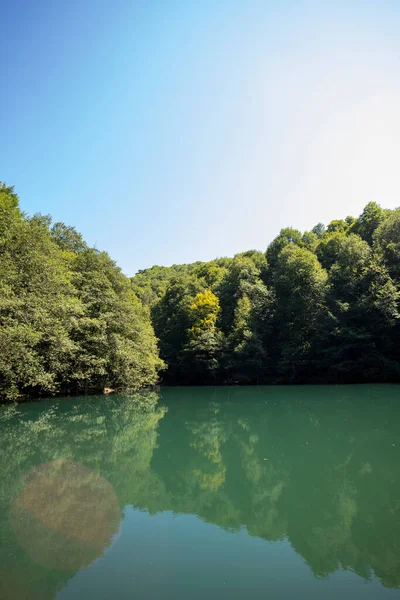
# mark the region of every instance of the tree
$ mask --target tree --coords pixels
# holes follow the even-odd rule
[[[280,254],[274,278],[274,282],[277,302],[276,317],[279,329],[280,358],[278,364],[278,368],[284,380],[293,381],[309,377],[313,362],[313,348],[315,341],[317,322],[325,308],[325,303],[327,288],[327,273],[320,264],[316,256],[309,250],[292,245],[288,245]]]
[[[309,250],[313,252],[315,252],[316,249],[319,244],[320,240],[319,236],[318,236],[312,231],[310,232],[305,232],[302,237],[302,245]]]
[[[74,344],[69,335],[75,318],[79,316],[82,307],[76,297],[68,262],[53,242],[48,232],[48,219],[37,216],[31,219],[24,218],[20,213],[16,196],[1,192],[0,197],[1,228],[0,239],[0,282],[0,395],[7,399],[15,399],[22,395],[51,394],[60,392],[60,384],[66,375],[74,348]]]
[[[56,242],[63,250],[72,252],[77,253],[82,251],[87,250],[88,246],[84,241],[80,233],[78,233],[74,227],[68,226],[61,222],[56,222],[52,227],[50,231],[52,236]]]
[[[219,356],[222,344],[222,333],[216,328],[217,319],[220,309],[218,298],[211,290],[206,290],[196,295],[193,302],[189,308],[189,320],[191,324],[188,330],[188,342],[183,346],[182,358],[187,378],[191,381],[195,382],[199,380],[203,382],[215,379],[219,369]]]
[[[374,248],[382,257],[391,275],[398,285],[400,282],[400,209],[398,209],[382,220],[373,235]]]
[[[196,295],[204,289],[200,281],[193,277],[183,276],[172,279],[164,295],[151,307],[151,314],[156,336],[160,339],[160,355],[169,367],[164,375],[165,381],[177,382],[182,375],[183,363],[181,353],[184,347],[189,342],[189,330],[192,325],[190,317],[190,309]]]
[[[322,238],[325,232],[325,226],[323,223],[319,222],[316,226],[315,225],[311,231],[319,238]]]
[[[393,329],[399,319],[398,308],[398,293],[385,267],[379,263],[368,244],[357,235],[351,234],[340,241],[337,258],[330,271],[329,278],[330,287],[328,297],[329,312],[325,315],[319,334],[319,352],[322,371],[330,372],[333,379],[352,381],[357,380],[381,380],[390,379],[400,373],[398,365],[391,358]]]
[[[136,389],[155,382],[162,363],[158,358],[156,341],[150,322],[149,310],[142,306],[135,296],[128,281],[122,274],[119,269],[106,253],[89,248],[77,254],[73,265],[74,271],[74,283],[84,307],[82,318],[77,322],[77,326],[72,335],[78,346],[71,380],[81,389],[98,389],[104,387],[126,387]]]
[[[259,283],[256,290],[252,289],[250,294],[245,293],[238,299],[232,329],[227,341],[227,352],[225,358],[225,366],[228,381],[232,381],[244,383],[258,383],[262,382],[268,370],[268,359],[264,344],[267,330],[265,319],[265,313],[268,309],[270,299],[267,290],[263,284]]]
[[[375,202],[369,202],[365,207],[362,213],[356,222],[352,226],[352,232],[357,234],[370,245],[372,245],[373,234],[380,224],[385,218],[385,214],[382,208]]]
[[[14,200],[16,207],[18,204],[18,196],[15,191],[14,186],[9,186],[4,182],[0,182],[0,193],[4,194],[5,195]]]
[[[348,228],[348,224],[345,220],[339,219],[338,220],[334,220],[329,223],[326,229],[327,233],[341,233],[345,232]]]
[[[216,291],[219,299],[221,310],[218,324],[226,336],[232,328],[237,301],[242,295],[244,290],[260,281],[260,271],[249,257],[243,257],[239,255],[234,258],[227,270]]]
[[[267,249],[266,253],[266,257],[269,265],[272,271],[276,268],[281,251],[287,246],[293,244],[301,247],[303,244],[301,231],[291,228],[285,228],[280,231],[278,236],[271,242]]]
[[[345,233],[342,231],[337,231],[335,232],[327,233],[319,243],[316,248],[315,252],[320,262],[324,268],[329,270],[335,262],[337,258],[339,251],[342,242],[345,237]]]

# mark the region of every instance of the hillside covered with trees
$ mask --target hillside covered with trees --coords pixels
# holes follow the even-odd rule
[[[151,311],[153,325],[159,341],[161,357],[169,367],[163,374],[163,382],[173,384],[322,383],[400,380],[400,326],[399,311],[400,260],[400,210],[384,210],[377,203],[369,202],[359,218],[332,221],[326,227],[320,223],[306,233],[290,228],[283,229],[268,247],[265,253],[253,250],[228,258],[188,265],[175,265],[169,268],[156,266],[138,273],[132,280],[134,291]]]
[[[137,389],[154,384],[160,377],[165,384],[325,383],[400,380],[400,326],[399,303],[400,269],[400,210],[386,210],[371,201],[359,217],[333,221],[326,226],[319,224],[305,234],[293,228],[283,229],[264,252],[252,250],[227,258],[170,267],[153,266],[128,279],[105,252],[89,247],[74,228],[40,215],[28,216],[21,211],[18,198],[12,187],[0,185],[0,399],[8,400],[31,396],[95,392],[107,387],[119,389]]]
[[[75,229],[60,223],[52,224],[49,217],[36,215],[31,218],[21,212],[17,195],[12,188],[0,183],[0,400],[11,400],[29,396],[92,392],[100,390],[105,386],[131,388],[137,389],[155,383],[162,363],[159,358],[157,344],[147,307],[143,306],[134,293],[130,282],[106,253],[89,247]]]

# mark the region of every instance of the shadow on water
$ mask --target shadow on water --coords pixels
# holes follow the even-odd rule
[[[76,398],[42,402],[2,410],[0,424],[0,572],[0,598],[54,598],[74,574],[103,555],[113,545],[121,525],[124,508],[129,504],[152,515],[165,511],[195,515],[230,532],[245,529],[252,536],[271,542],[286,539],[318,578],[345,568],[367,580],[375,575],[384,587],[394,588],[400,585],[400,439],[399,430],[400,407],[398,386],[357,386],[230,388],[172,388],[130,396]]]

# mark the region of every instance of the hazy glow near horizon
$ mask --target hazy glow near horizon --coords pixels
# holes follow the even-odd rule
[[[253,248],[264,250],[283,226],[309,229],[318,222],[358,214],[370,199],[390,208],[400,205],[400,172],[397,164],[400,153],[400,3],[391,0],[324,3],[308,0],[273,2],[268,0],[179,2],[117,0],[111,5],[103,0],[54,4],[51,0],[6,2],[3,8],[3,33],[0,42],[0,64],[6,85],[0,101],[0,115],[3,137],[0,153],[0,179],[16,186],[24,211],[50,213],[54,218],[75,226],[90,243],[108,251],[128,275],[146,266],[207,260]]]

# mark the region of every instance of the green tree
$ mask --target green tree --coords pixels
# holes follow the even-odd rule
[[[392,359],[392,339],[394,328],[399,319],[398,310],[398,292],[385,267],[378,262],[368,244],[357,235],[352,234],[341,240],[336,261],[329,272],[329,281],[330,285],[328,298],[329,310],[320,331],[319,350],[321,369],[331,373],[333,379],[350,381],[390,379],[399,372],[398,366]]]
[[[313,366],[313,354],[318,320],[325,309],[325,304],[327,288],[327,272],[323,268],[314,254],[307,249],[291,244],[281,251],[275,272],[274,281],[277,302],[276,317],[279,330],[279,339],[280,351],[278,367],[282,377],[287,381],[303,380],[310,377]]]
[[[302,235],[300,231],[296,229],[290,228],[285,228],[280,231],[278,236],[271,242],[267,249],[266,253],[266,257],[269,265],[272,270],[276,268],[281,251],[288,245],[296,245],[301,247],[303,244]]]
[[[227,270],[216,291],[219,299],[221,310],[219,321],[219,325],[226,336],[232,328],[235,316],[235,311],[238,300],[243,294],[247,290],[260,281],[260,269],[258,269],[251,258],[238,255],[234,258]]]
[[[206,290],[197,294],[189,308],[189,321],[191,325],[188,330],[188,342],[183,346],[182,355],[183,368],[186,374],[186,379],[195,383],[199,381],[203,383],[216,378],[220,366],[219,362],[223,337],[221,332],[216,327],[217,318],[220,311],[219,301],[216,295],[210,290]]]
[[[320,222],[318,224],[313,227],[312,232],[313,233],[319,238],[321,238],[324,236],[325,230],[326,229],[324,224]]]
[[[268,370],[268,358],[264,343],[266,339],[268,330],[268,312],[271,300],[266,287],[260,282],[238,299],[232,329],[227,341],[227,352],[225,358],[225,365],[228,381],[232,381],[244,383],[261,383],[266,377]]]
[[[397,209],[380,222],[373,235],[374,247],[378,253],[382,256],[385,263],[391,275],[398,285],[400,282],[400,209]]]
[[[380,224],[385,218],[385,211],[375,202],[369,202],[365,207],[362,213],[356,222],[352,226],[352,232],[357,234],[370,245],[372,245],[373,234]]]
[[[166,363],[168,368],[164,375],[166,381],[177,382],[182,375],[183,364],[181,354],[182,350],[189,340],[189,330],[192,325],[190,318],[190,309],[196,295],[204,290],[200,281],[193,277],[184,276],[173,278],[166,291],[159,301],[154,304],[151,309],[152,319],[156,335],[160,340],[160,356]]]
[[[342,231],[337,231],[325,234],[323,238],[316,247],[315,252],[320,262],[324,268],[329,270],[336,261],[337,259],[341,244],[346,234]]]

